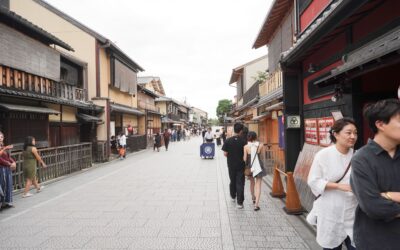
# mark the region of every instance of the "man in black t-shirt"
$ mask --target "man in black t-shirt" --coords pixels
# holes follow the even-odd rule
[[[241,123],[234,123],[234,131],[235,135],[227,139],[224,144],[222,148],[224,154],[227,158],[228,172],[229,170],[230,186],[229,184],[231,198],[237,201],[237,208],[243,208],[245,176],[244,175],[245,162],[243,161],[244,147],[247,143],[241,138],[241,134],[244,127]]]

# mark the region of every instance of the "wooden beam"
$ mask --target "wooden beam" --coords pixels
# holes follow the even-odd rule
[[[0,86],[4,85],[3,84],[3,66],[0,65]]]

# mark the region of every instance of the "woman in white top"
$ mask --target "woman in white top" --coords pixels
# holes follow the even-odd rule
[[[259,203],[260,199],[261,191],[262,178],[266,175],[266,172],[260,161],[259,154],[262,152],[263,146],[260,142],[256,141],[257,135],[254,131],[250,131],[247,136],[248,144],[244,148],[244,155],[243,159],[246,163],[251,169],[252,176],[249,177],[250,181],[250,190],[252,195],[254,206],[254,211],[260,210]]]
[[[350,162],[353,155],[353,148],[357,138],[357,129],[354,120],[346,117],[335,122],[330,132],[331,141],[335,144],[321,150],[315,155],[308,177],[308,184],[317,199],[314,203],[313,212],[309,212],[317,214],[317,243],[325,249],[342,249],[343,242],[349,250],[356,249],[351,245],[353,241],[353,233],[354,215],[357,204],[356,198],[353,194],[349,184],[350,176],[350,170],[345,174],[347,168],[350,167]]]

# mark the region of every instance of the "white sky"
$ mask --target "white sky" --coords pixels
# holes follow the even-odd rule
[[[267,50],[265,46],[256,50],[251,48],[268,12],[272,0],[206,0],[200,1],[186,0],[45,0],[49,3],[117,44],[128,56],[146,70],[137,76],[160,76],[167,96],[182,102],[186,97],[187,102],[192,105],[208,112],[210,118],[216,117],[216,108],[220,99],[233,99],[236,89],[228,85],[232,69],[242,65],[266,54]]]

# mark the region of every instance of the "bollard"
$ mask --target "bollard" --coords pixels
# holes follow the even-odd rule
[[[280,174],[277,168],[275,166],[274,170],[272,187],[272,191],[270,193],[271,196],[274,197],[278,198],[282,198],[286,196],[284,190],[282,182],[280,175]]]
[[[287,178],[286,201],[286,205],[284,209],[287,214],[298,215],[303,214],[304,210],[301,205],[298,193],[295,184],[292,172],[287,172]]]

